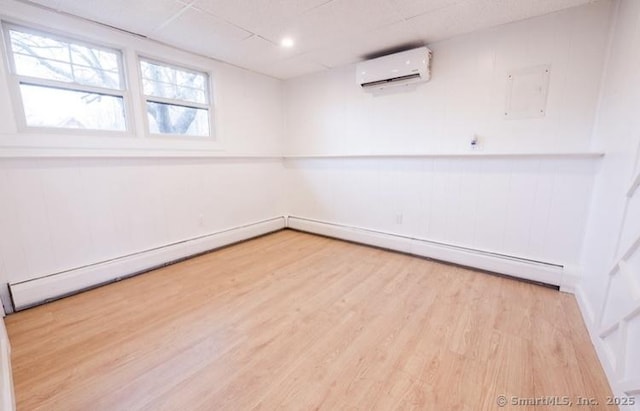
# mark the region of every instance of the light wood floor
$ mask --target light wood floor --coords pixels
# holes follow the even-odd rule
[[[611,394],[572,296],[546,288],[413,257],[291,231],[283,231],[7,317],[6,321],[13,349],[14,382],[19,410],[243,410],[247,409],[340,410],[344,409],[493,410],[499,395],[528,398],[545,396],[596,397],[602,405]],[[540,410],[546,407],[509,406],[500,409]],[[609,409],[603,405],[592,409]]]

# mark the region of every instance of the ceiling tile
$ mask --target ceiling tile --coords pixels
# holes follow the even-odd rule
[[[263,66],[261,72],[274,77],[282,79],[286,79],[324,70],[327,68],[314,62],[303,56],[297,56],[289,59],[282,60],[270,65]]]
[[[415,29],[413,25],[409,24],[405,21],[401,22],[379,28],[363,34],[354,39],[355,44],[357,44],[360,51],[358,57],[363,58],[374,53],[379,54],[392,49],[406,49],[418,47],[424,45],[422,38]]]
[[[308,11],[333,0],[237,0],[233,1],[225,0],[196,0],[195,5],[200,8],[225,20],[230,21],[239,26],[247,30],[252,31],[260,27],[279,23],[286,20],[290,20]]]
[[[302,56],[306,57],[313,61],[330,68],[337,67],[354,63],[360,60],[358,56],[360,52],[357,48],[351,45],[343,45],[331,50],[325,49],[320,49],[303,54]]]
[[[466,8],[459,5],[449,7],[440,9],[417,16],[406,21],[408,22],[419,35],[429,43],[442,40],[451,37],[457,32],[465,33],[474,30],[483,23],[480,19],[476,20],[470,18],[474,15],[467,11]]]
[[[199,9],[189,7],[177,17],[154,31],[150,36],[151,38],[171,44],[184,49],[216,58],[221,58],[227,49],[239,46],[242,40],[249,38],[252,34]]]
[[[341,27],[331,24],[336,20],[332,10],[323,6],[321,6],[285,24],[274,24],[257,29],[256,33],[265,38],[277,44],[285,36],[292,37],[295,42],[295,48],[297,52],[302,52],[321,47],[328,47],[346,40],[347,33]]]
[[[335,0],[324,6],[332,12],[334,20],[330,24],[334,27],[338,26],[342,28],[346,31],[352,31],[363,32],[376,29],[400,21],[402,18],[395,9],[389,4],[388,0]]]
[[[228,22],[196,7],[188,7],[175,18],[155,30],[158,32],[172,32],[176,34],[180,31],[190,35],[192,43],[197,43],[203,41],[208,41],[209,37],[219,37],[237,39],[244,39],[248,38],[253,34],[230,22]]]
[[[302,53],[325,47],[330,48],[350,42],[357,36],[402,20],[386,0],[335,0],[312,9],[293,19],[270,25],[266,25],[256,30],[257,34],[276,43],[284,36],[290,36],[295,39],[297,50]]]
[[[180,11],[185,6],[174,0],[112,0],[108,1],[94,0],[58,0],[55,8],[63,11],[116,27],[140,34],[147,35],[155,28]],[[52,2],[38,1],[43,4]]]
[[[52,9],[58,10],[58,6],[59,0],[28,0],[29,3],[32,3],[39,4]]]
[[[284,49],[254,34],[253,36],[240,42],[234,43],[227,48],[217,50],[217,58],[242,67],[254,67],[274,64],[279,61],[291,58],[294,52],[290,49]]]
[[[417,16],[425,13],[434,11],[460,2],[464,0],[388,0],[399,13],[405,19]]]

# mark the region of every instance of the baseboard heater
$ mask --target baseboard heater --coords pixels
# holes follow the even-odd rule
[[[225,246],[283,229],[286,225],[285,217],[281,216],[236,227],[138,252],[108,260],[24,281],[8,284],[14,310],[18,311],[71,295],[86,290],[161,267]]]
[[[294,216],[281,216],[233,228],[96,263],[36,278],[8,284],[14,310],[19,311],[99,286],[161,267],[228,245],[289,227],[293,229],[434,259],[559,287],[565,291],[572,291],[576,276],[567,275],[566,268],[562,265],[480,250],[382,231]]]
[[[301,217],[289,216],[287,220],[287,227],[297,230],[345,240],[443,261],[479,269],[558,287],[564,291],[572,291],[575,280],[572,276],[567,276],[563,265],[481,250],[392,233]]]

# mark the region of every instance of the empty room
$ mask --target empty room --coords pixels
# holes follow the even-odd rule
[[[640,411],[640,0],[0,0],[0,411],[151,410],[609,410]]]

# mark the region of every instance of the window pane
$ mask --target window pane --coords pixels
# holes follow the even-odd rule
[[[104,50],[92,48],[75,44],[70,45],[71,58],[72,62],[77,65],[82,65],[112,71],[119,71],[118,57],[115,53]]]
[[[34,34],[21,32],[16,30],[10,30],[10,35],[12,50],[15,53],[20,53],[25,55],[29,55],[45,59],[69,63],[69,55],[67,43],[46,37]]]
[[[209,136],[209,121],[208,110],[153,102],[147,102],[147,108],[150,130],[153,133],[166,134],[173,134],[199,136]]]
[[[66,90],[25,84],[21,84],[20,87],[28,126],[104,130],[124,131],[126,129],[123,102],[122,97],[110,96],[100,94]]]
[[[119,60],[121,56],[116,52],[77,44],[61,40],[53,39],[43,35],[22,32],[13,29],[9,31],[16,69],[16,73],[20,75],[112,89],[122,89]]]
[[[143,60],[140,62],[143,80],[143,87],[145,95],[205,104],[207,103],[207,77],[205,73],[192,72],[188,70],[181,70],[173,67],[161,65],[149,62]]]
[[[91,68],[81,67],[75,67],[74,74],[77,83],[81,83],[81,84],[107,88],[118,89],[119,79],[119,75],[117,72],[107,71]]]
[[[49,60],[46,61],[39,58],[19,54],[15,54],[14,58],[17,74],[33,77],[68,82],[73,78],[73,76],[70,63]]]

